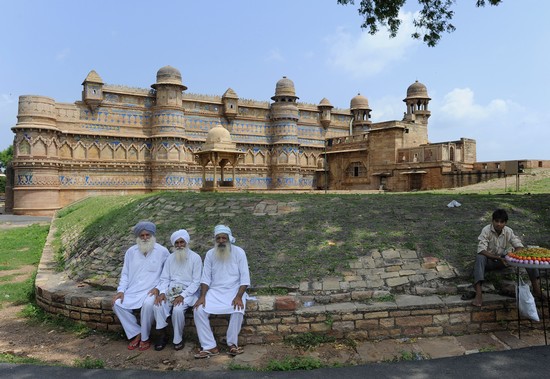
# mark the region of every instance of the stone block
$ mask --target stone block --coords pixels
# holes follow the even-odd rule
[[[479,311],[477,312],[472,312],[472,322],[492,322],[496,321],[496,312],[494,311]]]
[[[393,259],[400,258],[401,256],[399,252],[400,251],[395,250],[391,249],[393,250],[386,250],[381,252],[381,256],[385,259]]]
[[[386,279],[386,284],[391,287],[395,287],[401,285],[406,284],[409,282],[407,278],[405,277],[398,277],[396,278],[390,278]]]
[[[415,326],[421,327],[428,326],[432,326],[433,324],[433,317],[430,315],[426,315],[424,316],[417,316],[399,317],[395,319],[396,326],[406,327]]]
[[[275,298],[275,304],[274,306],[275,310],[281,310],[292,311],[297,309],[298,307],[298,303],[294,297],[288,296],[282,296]]]

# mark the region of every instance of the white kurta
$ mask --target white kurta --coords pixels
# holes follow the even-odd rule
[[[121,307],[128,309],[136,309],[141,308],[148,292],[159,284],[161,274],[165,260],[169,257],[170,253],[164,246],[156,243],[152,252],[148,253],[147,256],[140,252],[137,245],[130,247],[126,252],[118,288],[116,292],[124,292],[124,298]]]
[[[231,245],[231,254],[225,261],[218,259],[214,249],[209,250],[206,254],[201,282],[209,286],[209,288],[206,294],[204,312],[211,314],[229,314],[237,312],[244,313],[246,306],[247,294],[245,293],[242,298],[245,308],[236,311],[231,303],[235,297],[241,285],[250,286],[250,277],[248,264],[246,255],[243,249],[235,245]]]
[[[189,306],[193,306],[198,297],[202,270],[202,259],[198,254],[189,249],[187,259],[181,263],[177,261],[175,254],[171,254],[167,259],[164,265],[160,279],[160,283],[157,287],[160,293],[164,293],[169,301],[181,294],[184,299],[184,305]]]

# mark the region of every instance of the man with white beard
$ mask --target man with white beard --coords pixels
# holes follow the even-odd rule
[[[130,341],[128,345],[129,351],[138,348],[141,352],[150,348],[149,334],[154,320],[153,309],[155,298],[159,293],[157,288],[164,263],[170,254],[166,248],[155,242],[156,227],[154,223],[147,221],[142,221],[134,226],[133,232],[136,237],[136,243],[125,252],[124,262],[117,292],[112,300],[113,310],[120,321],[127,337]],[[133,313],[135,309],[140,309],[140,324],[137,320]]]
[[[185,322],[185,311],[194,305],[198,297],[202,268],[202,260],[200,256],[189,248],[190,236],[186,230],[182,229],[171,234],[171,242],[174,247],[173,252],[166,260],[160,279],[160,283],[158,287],[160,293],[155,300],[154,313],[157,328],[160,332],[160,337],[154,347],[157,351],[163,350],[167,343],[166,327],[168,326],[167,319],[172,314],[174,350],[180,350],[184,348],[183,333]]]
[[[217,225],[214,230],[215,242],[215,247],[206,253],[201,281],[201,294],[194,307],[194,319],[201,347],[200,352],[194,356],[198,359],[207,358],[220,354],[210,325],[209,318],[211,314],[231,314],[226,336],[227,346],[229,347],[228,354],[233,356],[243,353],[243,348],[238,346],[238,338],[241,328],[245,310],[247,297],[246,290],[250,284],[250,277],[246,254],[243,249],[235,245],[235,239],[232,235],[230,228],[224,225]]]

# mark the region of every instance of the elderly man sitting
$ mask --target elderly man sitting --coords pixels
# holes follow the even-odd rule
[[[247,297],[246,290],[250,284],[250,276],[246,254],[242,248],[234,245],[235,239],[232,235],[230,228],[224,225],[217,225],[214,230],[215,242],[215,247],[206,253],[201,281],[201,294],[194,307],[194,319],[201,347],[200,352],[194,356],[198,359],[207,358],[220,354],[208,319],[211,314],[230,314],[230,320],[226,337],[227,343],[229,347],[228,354],[234,356],[243,352],[242,348],[238,346],[238,338],[241,328],[245,310]]]
[[[153,309],[154,301],[158,293],[157,288],[164,263],[170,253],[166,248],[155,242],[156,225],[148,221],[141,221],[132,229],[136,238],[136,243],[126,251],[118,288],[112,302],[114,311],[121,323],[127,337],[130,341],[127,349],[132,350],[137,348],[141,351],[147,350],[150,346],[149,335],[154,320]],[[132,311],[141,308],[139,325]]]
[[[158,288],[160,292],[155,301],[154,312],[157,328],[161,331],[159,340],[155,345],[155,350],[160,351],[167,345],[166,329],[168,325],[167,318],[172,315],[174,350],[180,350],[184,348],[183,331],[185,323],[185,311],[194,305],[198,297],[202,268],[202,260],[200,256],[189,248],[190,236],[186,230],[182,229],[171,234],[171,242],[174,247],[173,252],[165,262]]]

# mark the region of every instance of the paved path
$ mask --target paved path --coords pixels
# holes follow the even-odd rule
[[[161,379],[170,378],[222,378],[226,379],[241,378],[291,378],[302,379],[339,377],[350,378],[407,378],[411,379],[446,378],[544,378],[548,373],[548,361],[550,357],[550,349],[546,346],[525,348],[511,351],[493,352],[421,361],[411,361],[395,363],[381,363],[339,368],[330,368],[307,371],[271,372],[231,371],[227,372],[215,371],[202,372],[186,371],[157,372],[129,370],[122,371],[110,370],[91,370],[72,368],[25,365],[0,364],[0,377],[17,379],[30,378],[54,378],[61,379],[84,378],[104,379],[109,378],[129,378],[136,379],[156,377]]]

